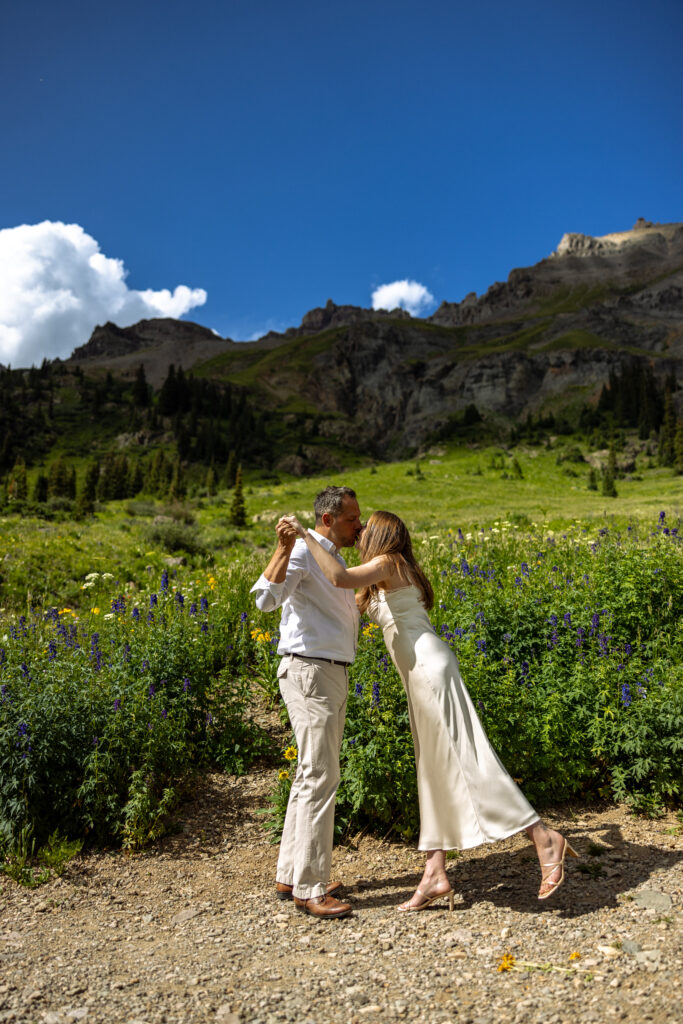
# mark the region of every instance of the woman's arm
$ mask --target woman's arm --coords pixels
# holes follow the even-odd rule
[[[386,556],[378,556],[367,563],[357,567],[348,568],[343,565],[328,551],[307,531],[301,525],[295,517],[286,517],[287,521],[293,525],[299,535],[304,539],[308,549],[327,579],[333,586],[347,589],[351,589],[368,586],[374,583],[378,583],[393,574],[394,568],[392,560]]]

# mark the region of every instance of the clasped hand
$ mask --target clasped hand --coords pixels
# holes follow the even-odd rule
[[[307,532],[305,529],[294,515],[282,516],[276,525],[276,532],[279,539],[286,542],[292,540],[297,536],[304,538]]]

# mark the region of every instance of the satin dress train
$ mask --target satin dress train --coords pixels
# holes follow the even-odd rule
[[[368,616],[382,628],[387,649],[403,681],[407,695],[411,727],[415,750],[421,826],[418,848],[422,850],[447,849],[464,849],[505,838],[538,821],[539,817],[505,769],[488,740],[460,674],[457,658],[451,648],[436,635],[416,587],[407,586],[393,591],[381,591],[368,607]]]

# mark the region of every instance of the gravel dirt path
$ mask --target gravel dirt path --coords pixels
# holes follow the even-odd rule
[[[623,807],[563,808],[545,819],[566,833],[583,858],[568,863],[566,884],[546,903],[535,900],[539,880],[533,850],[524,836],[464,853],[448,863],[456,897],[454,914],[443,904],[418,914],[398,914],[396,905],[411,894],[419,878],[423,856],[411,848],[365,836],[334,851],[333,878],[343,880],[354,911],[349,919],[319,923],[274,898],[275,847],[269,845],[259,815],[274,774],[258,771],[240,779],[211,775],[182,814],[183,829],[146,854],[95,853],[74,860],[61,878],[30,891],[3,877],[0,881],[0,1022],[67,1024],[74,1022],[269,1024],[282,1021],[313,1024],[413,1021],[471,1024],[639,1021],[670,1022],[681,1019],[683,843],[676,815],[655,821],[632,818]],[[515,959],[512,971],[497,970],[505,953]],[[553,968],[524,968],[522,961]]]

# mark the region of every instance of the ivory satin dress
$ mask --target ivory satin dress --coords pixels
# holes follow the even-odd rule
[[[460,674],[457,658],[449,646],[436,635],[416,586],[407,586],[391,591],[380,590],[367,609],[370,618],[382,628],[387,649],[403,681],[407,695],[412,735],[415,749],[421,827],[418,848],[422,850],[464,849],[505,838],[538,821],[539,817],[501,763],[486,736]]]

